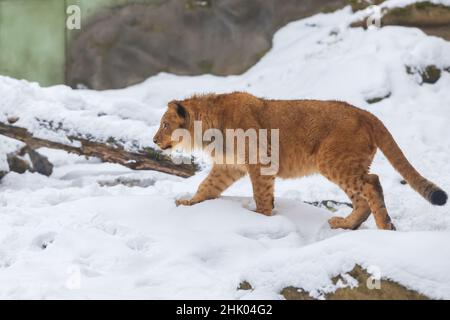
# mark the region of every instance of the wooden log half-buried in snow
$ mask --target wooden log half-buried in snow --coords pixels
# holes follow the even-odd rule
[[[0,122],[0,134],[24,142],[29,147],[33,149],[44,147],[63,150],[67,152],[90,157],[96,157],[106,162],[116,163],[135,170],[153,170],[161,172],[186,178],[195,174],[197,168],[194,163],[188,164],[176,164],[167,156],[162,154],[151,148],[147,148],[137,152],[130,152],[125,150],[119,146],[114,146],[77,137],[67,136],[68,140],[78,142],[77,146],[73,146],[36,137],[33,136],[27,129]]]

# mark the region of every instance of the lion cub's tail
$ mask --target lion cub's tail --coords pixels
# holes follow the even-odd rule
[[[419,174],[415,168],[408,161],[390,133],[381,121],[375,117],[373,117],[371,122],[374,127],[375,140],[378,147],[388,159],[391,164],[404,178],[408,182],[410,186],[431,203],[434,205],[444,205],[447,201],[447,194],[440,188]]]

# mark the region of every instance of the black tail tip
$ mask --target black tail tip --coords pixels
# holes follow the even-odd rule
[[[442,206],[446,204],[448,196],[447,195],[443,190],[437,190],[433,192],[432,192],[430,197],[430,201],[433,205],[437,205]]]

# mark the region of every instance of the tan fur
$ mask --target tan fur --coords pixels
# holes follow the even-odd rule
[[[441,202],[446,200],[446,194],[433,184],[421,176],[409,163],[383,124],[374,115],[343,102],[333,101],[301,100],[268,100],[255,97],[249,94],[236,92],[229,94],[195,96],[189,99],[170,102],[168,110],[161,120],[161,126],[153,141],[164,149],[176,146],[171,140],[171,132],[177,128],[187,128],[193,135],[193,120],[203,121],[203,129],[216,128],[225,133],[225,129],[279,129],[279,170],[276,176],[282,178],[297,178],[315,173],[319,173],[342,188],[353,202],[353,212],[346,218],[335,217],[329,220],[331,227],[336,228],[356,229],[373,213],[378,228],[390,230],[394,229],[385,206],[382,188],[377,175],[369,173],[369,168],[378,147],[415,190],[431,201],[434,196],[439,196]],[[194,197],[189,200],[178,200],[176,204],[189,205],[216,198],[233,183],[248,173],[252,183],[257,212],[271,216],[273,207],[275,175],[265,176],[260,174],[260,164],[251,164],[247,162],[243,165],[214,165],[212,171],[202,183]]]

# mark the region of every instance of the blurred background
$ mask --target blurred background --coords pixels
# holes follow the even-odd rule
[[[350,4],[355,12],[384,1],[351,0],[125,0],[0,0],[0,74],[38,82],[43,86],[66,84],[74,88],[87,88],[99,90],[123,88],[138,83],[160,72],[166,72],[182,75],[196,75],[203,74],[226,75],[242,74],[257,62],[271,47],[274,33],[288,22],[323,12],[330,12]],[[386,13],[382,24],[418,27],[427,33],[450,40],[450,9],[427,2],[422,2]],[[72,13],[66,10],[71,4],[80,8],[81,28],[71,30],[65,26]]]

